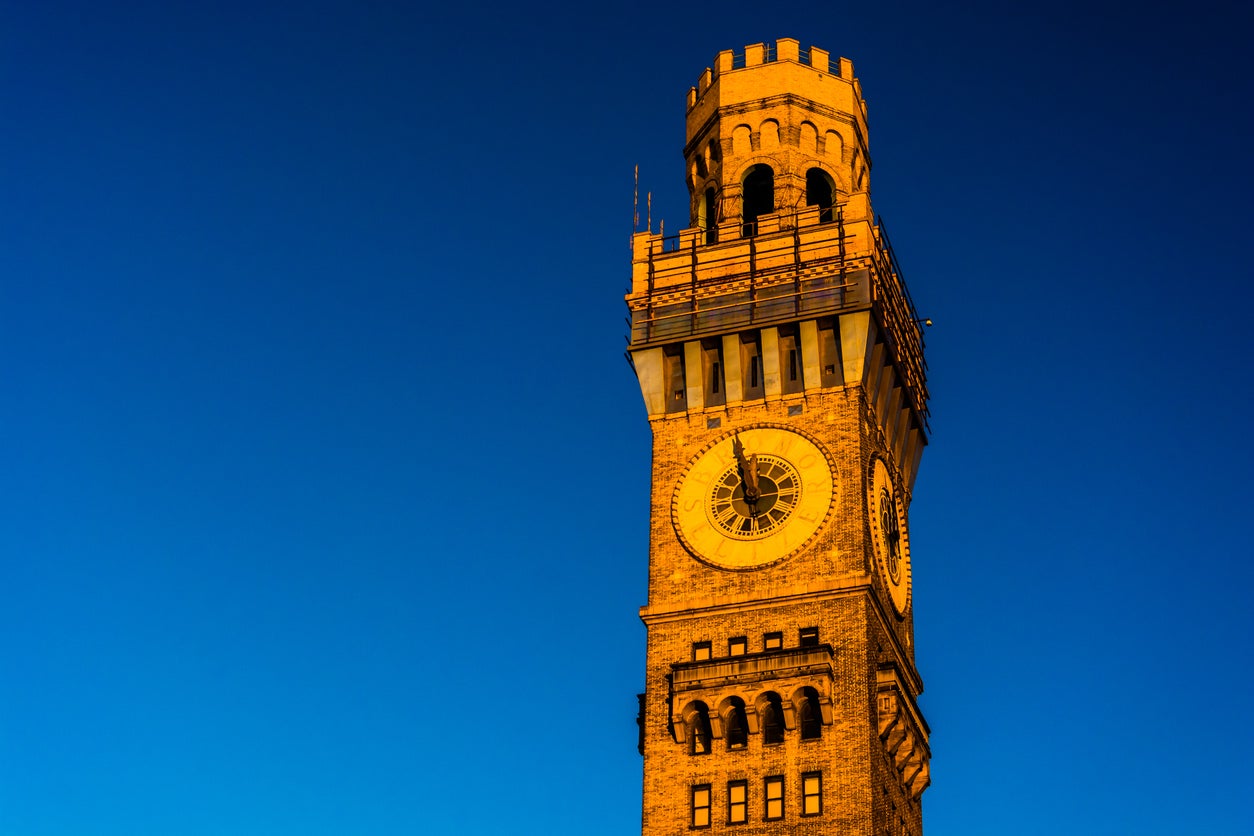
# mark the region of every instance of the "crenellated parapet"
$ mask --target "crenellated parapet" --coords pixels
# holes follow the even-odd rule
[[[719,52],[712,66],[705,68],[694,87],[690,88],[688,95],[688,108],[693,107],[697,101],[711,86],[715,78],[734,70],[748,68],[776,61],[792,61],[810,67],[816,71],[850,79],[854,78],[852,61],[840,57],[833,64],[829,52],[816,46],[804,50],[796,39],[782,38],[773,43],[761,43],[748,45],[740,52],[729,50]]]
[[[750,221],[770,212],[792,213],[807,205],[828,205],[869,190],[870,161],[867,136],[867,108],[851,62],[844,58],[833,62],[826,51],[813,47],[802,51],[797,40],[785,38],[773,43],[748,45],[743,52],[722,51],[689,92],[685,150],[692,225],[706,230],[729,220]]]
[[[892,761],[907,792],[916,800],[930,784],[928,735],[930,731],[909,691],[904,688],[895,665],[888,665],[877,672],[877,705],[879,737]]]

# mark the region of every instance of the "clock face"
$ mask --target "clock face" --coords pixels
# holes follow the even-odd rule
[[[673,523],[680,538],[696,558],[727,570],[757,568],[785,559],[805,546],[820,528],[832,505],[835,492],[830,461],[814,441],[796,432],[780,428],[759,426],[732,433],[708,446],[689,463],[679,481],[672,502]]]
[[[881,574],[888,588],[894,609],[903,616],[910,606],[910,563],[904,506],[894,486],[887,467],[882,459],[876,459],[873,467],[869,498],[872,539]]]

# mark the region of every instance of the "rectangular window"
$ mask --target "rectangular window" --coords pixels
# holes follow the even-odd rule
[[[770,776],[765,779],[764,796],[765,802],[764,819],[769,820],[778,820],[784,818],[784,776]]]
[[[819,636],[817,627],[806,627],[799,630],[799,644],[802,646],[815,646],[819,644]]]
[[[711,823],[710,813],[711,799],[711,791],[709,783],[702,785],[697,785],[692,788],[691,806],[692,820],[691,826],[695,828],[709,827]]]
[[[683,350],[682,346],[667,346],[663,352],[664,368],[669,392],[671,396],[667,402],[667,412],[682,411],[686,409],[686,383]]]
[[[821,789],[822,781],[820,772],[811,772],[802,774],[802,804],[801,815],[806,816],[820,815],[822,811],[822,804]]]
[[[798,329],[795,325],[780,326],[778,333],[779,357],[781,370],[784,376],[781,382],[783,394],[801,393],[805,387],[802,378],[802,355]]]
[[[740,341],[742,384],[742,396],[746,399],[760,398],[764,396],[763,373],[759,336],[757,332],[749,332],[740,335]]]
[[[736,656],[745,655],[747,651],[747,638],[742,636],[733,638],[729,640],[729,656]]]
[[[711,657],[711,642],[698,642],[693,644],[693,661],[700,661],[709,660]]]
[[[782,633],[778,632],[773,632],[764,634],[764,650],[775,650],[782,649]]]
[[[728,782],[728,824],[734,824],[747,823],[747,781],[740,780]]]
[[[826,387],[840,384],[843,379],[843,370],[841,364],[840,346],[837,341],[838,329],[835,323],[831,320],[821,320],[818,330],[819,352],[821,371],[821,384]]]
[[[724,369],[721,340],[703,340],[701,344],[703,383],[704,381],[705,407],[723,405],[726,401],[725,389],[723,379]]]

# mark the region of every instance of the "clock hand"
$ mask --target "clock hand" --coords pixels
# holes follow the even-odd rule
[[[749,458],[748,469],[745,475],[745,479],[749,490],[751,490],[755,501],[760,497],[760,489],[758,479],[758,456],[755,454]]]
[[[745,501],[751,506],[754,517],[757,513],[756,506],[759,497],[759,492],[757,474],[758,463],[756,454],[746,460],[744,453],[744,448],[737,435],[733,441],[733,452],[738,462]]]

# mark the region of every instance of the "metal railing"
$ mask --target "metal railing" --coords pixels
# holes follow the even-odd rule
[[[697,337],[867,308],[875,309],[913,405],[926,426],[928,414],[924,338],[917,312],[881,216],[869,225],[871,241],[852,255],[848,251],[843,204],[828,209],[810,207],[795,214],[774,216],[779,228],[759,234],[760,221],[749,222],[748,234],[712,244],[708,230],[691,230],[649,241],[644,293],[628,299],[628,345],[635,347],[677,342]],[[817,223],[828,211],[832,220]],[[716,230],[726,233],[729,225],[725,224]]]

